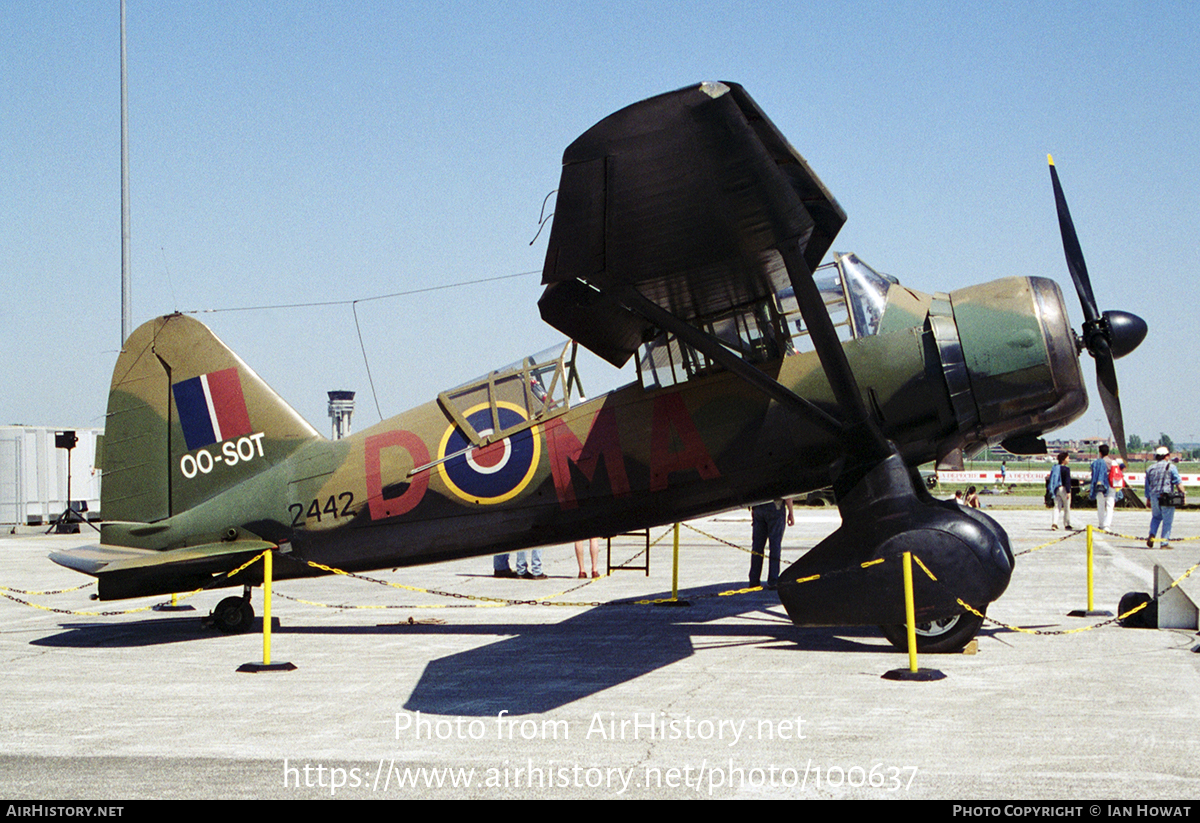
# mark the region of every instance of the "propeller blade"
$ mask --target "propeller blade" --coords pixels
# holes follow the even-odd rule
[[[1083,255],[1069,211],[1052,156],[1048,154],[1048,160],[1067,265],[1081,302],[1086,320],[1092,323],[1100,318]]]
[[[1119,398],[1119,391],[1113,358],[1105,343],[1103,352],[1096,354],[1097,387],[1113,435],[1117,442],[1119,452],[1127,466],[1129,462],[1126,450],[1126,440]]]
[[[1085,317],[1083,328],[1083,343],[1096,361],[1098,389],[1112,433],[1117,442],[1121,457],[1128,463],[1125,434],[1114,361],[1135,349],[1145,336],[1147,327],[1142,319],[1127,312],[1109,311],[1101,315],[1097,307],[1083,255],[1052,156],[1048,155],[1048,160],[1067,265],[1081,302]]]

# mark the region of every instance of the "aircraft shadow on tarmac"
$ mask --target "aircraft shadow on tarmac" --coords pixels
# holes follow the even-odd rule
[[[150,618],[118,623],[85,622],[60,624],[61,633],[33,640],[30,644],[35,646],[69,648],[127,648],[162,645],[183,642],[197,642],[207,638],[229,637],[211,629],[202,627],[200,613],[193,613],[189,616]],[[255,631],[261,633],[261,618],[255,617]]]
[[[796,627],[784,616],[775,595],[764,593],[733,597],[712,597],[723,586],[680,591],[680,599],[692,598],[692,607],[602,607],[554,624],[480,627],[416,626],[410,628],[433,634],[479,630],[510,632],[512,636],[491,644],[430,661],[404,706],[406,710],[439,715],[494,716],[503,709],[513,716],[546,712],[683,660],[699,651],[720,654],[722,649],[748,645],[771,651],[876,653],[904,659],[873,627]],[[738,623],[716,623],[720,618],[741,617]]]
[[[288,625],[274,630],[276,634],[475,636],[498,637],[497,641],[430,661],[403,707],[407,710],[439,715],[493,716],[503,709],[511,715],[542,713],[629,681],[692,656],[698,650],[719,652],[722,647],[753,646],[775,651],[876,653],[900,656],[872,627],[796,627],[784,616],[774,595],[765,592],[732,597],[712,596],[728,586],[714,586],[681,591],[680,599],[691,599],[691,607],[659,607],[635,604],[598,607],[554,623],[391,623],[376,625]],[[149,619],[117,624],[86,623],[62,624],[64,632],[32,641],[32,645],[79,648],[148,646],[229,636],[201,627],[198,616]],[[742,618],[738,623],[718,623],[722,618]]]

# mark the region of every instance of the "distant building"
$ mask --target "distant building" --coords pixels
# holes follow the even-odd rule
[[[1073,458],[1081,456],[1090,456],[1094,458],[1098,452],[1098,447],[1102,444],[1108,444],[1110,448],[1115,450],[1116,446],[1111,437],[1103,436],[1095,436],[1075,439],[1069,439],[1047,440],[1048,453],[1055,454],[1061,451],[1066,451]]]

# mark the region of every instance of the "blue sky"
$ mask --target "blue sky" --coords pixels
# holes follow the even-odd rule
[[[355,299],[541,269],[547,233],[532,244],[542,200],[557,184],[562,150],[602,116],[645,97],[710,78],[741,82],[805,157],[848,212],[848,222],[835,244],[922,291],[946,291],[1006,275],[1048,275],[1069,289],[1044,156],[1054,153],[1102,308],[1132,310],[1151,324],[1146,344],[1118,364],[1128,433],[1199,440],[1197,354],[1189,339],[1196,312],[1200,8],[1193,4],[961,2],[657,3],[150,2],[127,0],[134,323],[171,311]],[[100,426],[120,337],[119,4],[10,0],[0,12],[0,342],[6,354],[0,423]],[[538,277],[534,274],[495,283],[359,304],[359,317],[381,407],[390,415],[560,338],[537,317]],[[357,426],[376,421],[350,306],[201,314],[214,331],[320,430],[326,431],[325,392],[336,387],[360,391]],[[1084,436],[1104,427],[1095,394],[1087,414],[1065,432]],[[1071,293],[1073,324],[1083,318]]]

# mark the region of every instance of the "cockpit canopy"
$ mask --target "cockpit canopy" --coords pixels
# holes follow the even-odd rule
[[[564,412],[583,399],[583,389],[576,366],[577,344],[567,340],[455,388],[439,393],[438,402],[475,448],[501,439],[542,419]],[[478,426],[483,410],[489,411],[481,417],[486,423]],[[501,414],[501,408],[516,414]]]
[[[697,325],[749,362],[760,363],[780,359],[786,355],[813,350],[793,289],[784,276],[773,293],[748,306],[707,318],[698,318]],[[835,253],[835,261],[815,269],[814,279],[841,340],[857,339],[877,333],[887,300],[888,289],[899,281],[889,275],[877,272],[853,254]],[[640,347],[638,362],[639,379],[644,387],[662,387],[680,383],[717,367],[706,356],[667,333],[661,333]]]
[[[577,367],[578,344],[569,340],[439,394],[438,402],[475,448],[488,444],[579,404],[584,394]],[[696,319],[697,325],[748,362],[763,363],[814,349],[786,273],[772,279],[775,289],[763,298],[736,309]],[[814,279],[841,340],[848,340],[873,335],[878,331],[891,285],[899,281],[876,271],[852,254],[835,253],[835,261],[815,269]],[[715,363],[671,334],[662,332],[639,347],[638,376],[644,388],[672,386],[718,368]],[[491,422],[479,426],[479,412],[486,409]],[[502,408],[517,414],[500,413]]]

